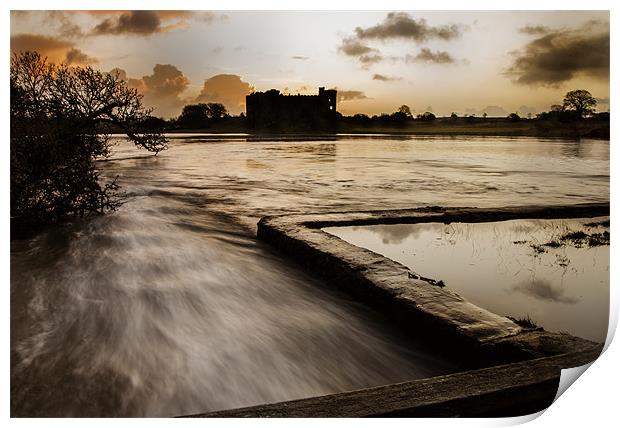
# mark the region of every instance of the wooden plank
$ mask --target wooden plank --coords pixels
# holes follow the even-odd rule
[[[336,394],[244,408],[193,415],[189,417],[382,417],[390,416],[432,417],[515,416],[537,412],[549,406],[555,396],[559,382],[560,369],[578,366],[591,362],[600,354],[599,347],[586,351],[561,355],[414,381]]]

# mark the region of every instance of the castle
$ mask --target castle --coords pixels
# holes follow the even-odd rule
[[[337,91],[333,89],[327,90],[320,86],[318,95],[284,95],[274,89],[264,92],[256,92],[246,96],[246,116],[249,127],[254,128],[281,129],[326,129],[333,128],[336,124],[338,115],[336,109]]]

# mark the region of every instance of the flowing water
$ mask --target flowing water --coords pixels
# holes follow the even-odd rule
[[[378,315],[312,277],[254,240],[256,221],[265,214],[398,208],[426,205],[479,206],[592,202],[609,201],[609,142],[597,140],[570,141],[523,138],[420,138],[367,136],[314,139],[310,141],[254,140],[239,136],[176,135],[169,150],[154,157],[120,140],[111,159],[100,163],[105,178],[116,177],[126,194],[126,202],[116,213],[63,225],[30,239],[11,241],[11,407],[13,415],[46,416],[168,416],[258,404],[355,389],[451,372],[458,369],[397,332]]]

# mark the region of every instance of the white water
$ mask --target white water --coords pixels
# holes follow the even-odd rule
[[[11,406],[13,415],[48,416],[176,415],[265,403],[367,387],[450,372],[457,368],[398,334],[383,318],[302,272],[297,266],[254,241],[255,223],[263,215],[295,212],[399,208],[426,205],[466,205],[485,206],[609,201],[609,142],[592,140],[574,141],[503,138],[345,138],[335,141],[247,141],[242,137],[225,139],[187,136],[173,140],[168,151],[153,157],[121,141],[111,160],[100,163],[106,177],[119,176],[119,183],[127,193],[127,202],[117,213],[62,226],[29,240],[11,242]]]

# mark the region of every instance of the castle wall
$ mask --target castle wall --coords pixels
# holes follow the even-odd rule
[[[337,115],[336,109],[337,105],[337,91],[319,88],[319,95],[284,95],[275,90],[250,94],[246,98],[246,115],[248,123],[251,128],[289,129],[327,129],[335,126]]]

